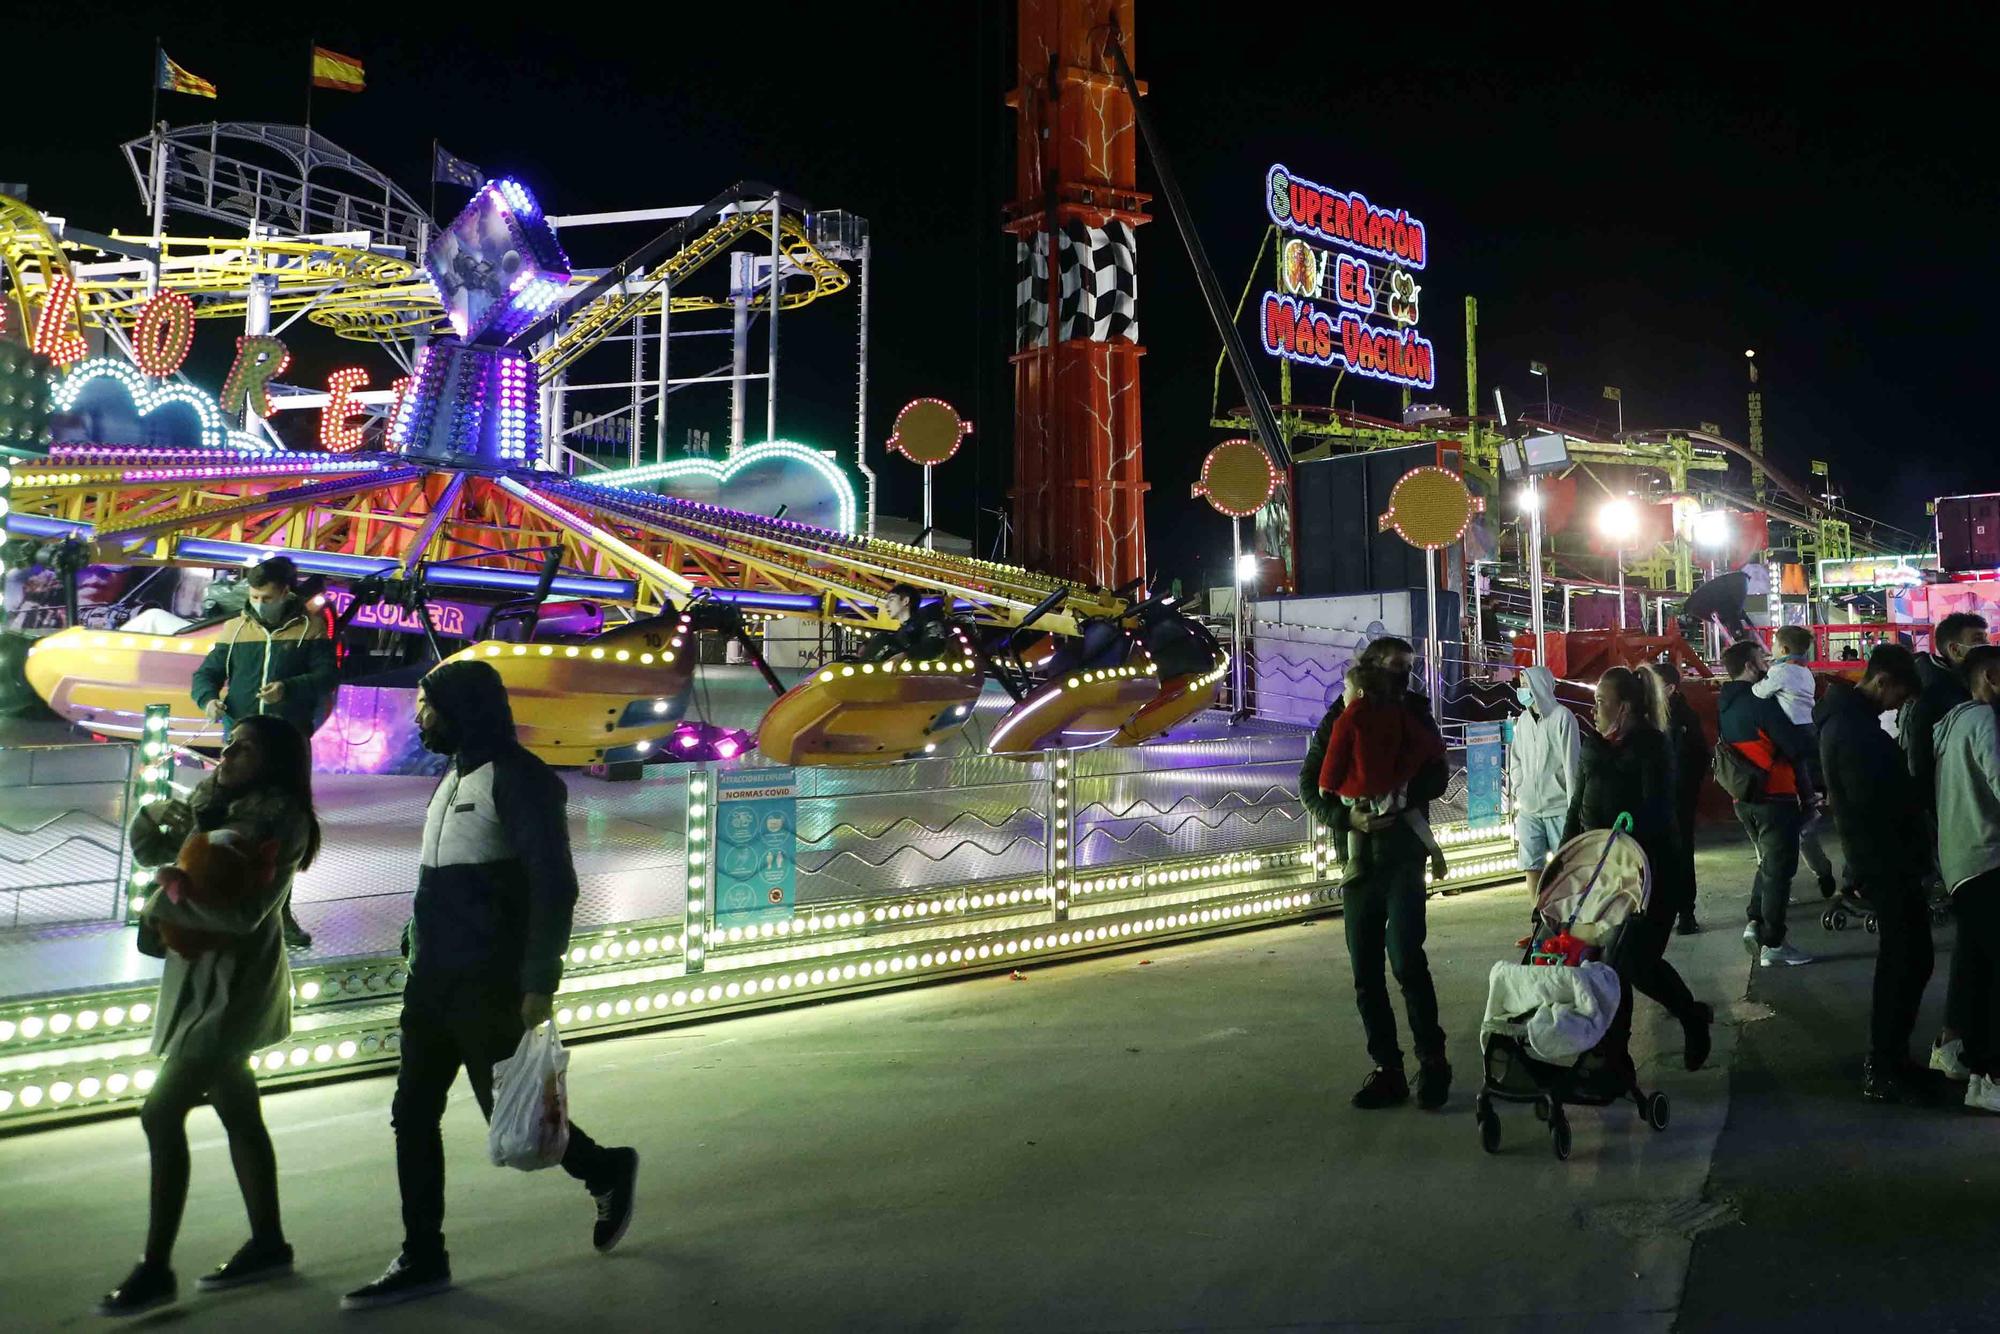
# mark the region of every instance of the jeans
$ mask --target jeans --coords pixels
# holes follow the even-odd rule
[[[449,1090],[462,1064],[483,1116],[490,1119],[492,1108],[492,1066],[513,1054],[525,1030],[519,1015],[521,996],[482,979],[423,985],[413,979],[402,1010],[401,1061],[392,1110],[405,1237],[404,1252],[414,1262],[442,1259],[445,1169],[440,1126]],[[561,1165],[566,1173],[593,1188],[609,1184],[611,1166],[607,1152],[573,1123]]]
[[[1380,1067],[1397,1070],[1404,1064],[1384,969],[1385,956],[1402,992],[1419,1061],[1443,1060],[1447,1040],[1438,1022],[1438,1004],[1424,947],[1426,937],[1424,859],[1404,857],[1369,861],[1363,874],[1343,888],[1343,916],[1346,940],[1359,1010],[1371,1059]]]
[[[1796,801],[1777,801],[1761,803],[1736,802],[1735,812],[1757,851],[1758,866],[1747,918],[1756,928],[1756,938],[1761,945],[1774,947],[1784,943],[1786,932],[1786,909],[1800,854],[1801,811]]]
[[[1519,851],[1519,865],[1521,869],[1539,871],[1545,866],[1549,857],[1561,847],[1566,814],[1536,815],[1521,813],[1516,815],[1516,834]]]
[[[1801,828],[1799,842],[1801,855],[1823,886],[1837,881],[1832,862],[1822,842],[1822,835],[1828,820],[1823,814],[1815,814],[1804,821]]]
[[[1891,1070],[1909,1059],[1909,1049],[1923,994],[1935,968],[1927,895],[1914,867],[1905,880],[1871,882],[1866,889],[1878,923],[1879,945],[1874,975],[1870,1025],[1871,1053],[1880,1069]]]
[[[1952,901],[1957,927],[1952,972],[1954,984],[1959,982],[1961,971],[1964,1003],[1963,1059],[1972,1072],[1992,1077],[2000,1074],[2000,870],[1976,877],[1953,892]]]

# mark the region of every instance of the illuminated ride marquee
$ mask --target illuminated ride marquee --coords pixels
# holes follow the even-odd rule
[[[1278,289],[1264,293],[1259,329],[1266,353],[1315,366],[1343,366],[1349,373],[1425,390],[1435,387],[1435,357],[1432,344],[1418,330],[1421,288],[1414,275],[1428,264],[1427,226],[1404,211],[1378,207],[1359,194],[1333,190],[1295,175],[1279,164],[1267,171],[1265,199],[1267,214],[1286,236],[1280,244]]]

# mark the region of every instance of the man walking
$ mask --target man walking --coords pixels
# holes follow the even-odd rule
[[[1956,706],[1971,698],[1963,670],[1968,653],[1988,642],[1988,625],[1983,617],[1970,613],[1955,613],[1942,619],[1932,631],[1933,652],[1917,655],[1917,669],[1924,686],[1920,695],[1906,706],[1899,718],[1899,731],[1927,820],[1935,832],[1939,796],[1936,781],[1935,737],[1939,724]],[[1962,972],[1956,950],[1947,983],[1943,1028],[1930,1054],[1930,1067],[1954,1080],[1966,1081],[1971,1073],[1962,1057],[1962,1031],[1968,1026],[1966,985],[1970,975]],[[1940,859],[1940,851],[1935,843],[1926,866]]]
[[[1962,1059],[1969,1072],[1965,1106],[2000,1114],[2000,727],[1996,727],[1995,707],[2000,705],[2000,646],[1980,645],[1962,655],[1962,676],[1972,698],[1955,706],[1937,726],[1933,740],[1936,763],[1940,870],[1950,895],[1957,926],[1951,984],[1962,1006]]]
[[[1758,698],[1751,687],[1766,674],[1769,658],[1762,644],[1753,639],[1733,642],[1723,653],[1723,666],[1730,679],[1722,686],[1718,701],[1718,778],[1726,766],[1749,775],[1749,784],[1724,784],[1734,798],[1736,814],[1757,851],[1758,867],[1743,940],[1762,966],[1807,964],[1812,958],[1786,941],[1786,912],[1792,879],[1798,866],[1803,803],[1809,799],[1809,781],[1801,788],[1807,759],[1802,738],[1774,700]]]
[[[1812,769],[1814,790],[1823,794],[1825,785],[1819,781],[1818,754],[1813,735],[1816,682],[1806,663],[1814,649],[1812,633],[1804,627],[1789,625],[1779,628],[1773,636],[1780,651],[1763,678],[1753,685],[1753,692],[1761,698],[1775,699],[1790,722],[1802,732],[1800,738]],[[1801,854],[1816,877],[1822,898],[1832,899],[1840,887],[1822,840],[1824,813],[1816,808],[1806,810],[1800,836]]]
[[[1384,970],[1385,957],[1403,995],[1419,1065],[1417,1103],[1427,1110],[1443,1106],[1452,1080],[1425,948],[1428,852],[1408,821],[1396,815],[1370,819],[1364,807],[1344,808],[1337,798],[1329,803],[1319,791],[1320,776],[1331,730],[1344,709],[1344,699],[1336,699],[1309,745],[1300,780],[1301,801],[1315,818],[1336,831],[1336,843],[1348,827],[1365,834],[1357,854],[1359,864],[1343,889],[1343,920],[1357,1003],[1374,1067],[1351,1102],[1365,1111],[1407,1102],[1411,1093]],[[1414,660],[1414,648],[1402,638],[1386,637],[1370,643],[1356,661],[1408,680]],[[1443,795],[1448,774],[1443,760],[1436,760],[1408,783],[1409,807],[1427,815],[1427,803]],[[1434,729],[1427,697],[1405,687],[1405,706]]]
[[[381,1278],[345,1295],[345,1309],[365,1309],[441,1292],[451,1285],[443,1234],[444,1165],[440,1123],[450,1087],[462,1065],[484,1116],[492,1116],[492,1065],[512,1055],[525,1030],[549,1020],[578,889],[568,843],[565,787],[547,766],[519,745],[504,684],[490,664],[470,660],[439,665],[420,683],[417,721],[425,748],[452,758],[428,808],[413,917],[405,933],[409,967],[402,1016],[401,1064],[392,1112],[404,1227],[403,1249]],[[623,1237],[631,1218],[639,1155],[630,1148],[603,1148],[572,1123],[562,1168],[584,1184],[597,1203],[593,1245],[607,1252]]]
[[[1922,1069],[1910,1060],[1909,1044],[1934,961],[1928,908],[1923,880],[1929,861],[1928,829],[1917,791],[1894,741],[1880,726],[1882,714],[1897,711],[1921,689],[1913,653],[1898,644],[1874,648],[1858,686],[1835,681],[1814,711],[1825,790],[1850,872],[1864,885],[1880,931],[1870,1021],[1870,1048],[1864,1072],[1863,1095],[1873,1100],[1900,1101],[1921,1097]]]
[[[1509,787],[1516,809],[1516,829],[1519,860],[1531,895],[1537,891],[1540,873],[1559,846],[1580,763],[1580,734],[1575,716],[1556,701],[1554,676],[1545,666],[1529,666],[1523,670],[1515,691],[1524,710],[1514,719],[1512,741],[1507,755]]]

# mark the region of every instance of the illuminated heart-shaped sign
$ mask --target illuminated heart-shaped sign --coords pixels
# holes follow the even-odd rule
[[[778,440],[747,446],[721,461],[692,457],[591,475],[586,480],[599,485],[632,487],[773,518],[782,506],[786,519],[852,533],[857,527],[858,505],[854,486],[836,462],[823,451],[792,441]]]
[[[198,423],[200,448],[258,454],[273,452],[269,442],[231,427],[213,397],[185,384],[154,381],[129,364],[105,358],[94,358],[77,364],[63,377],[51,400],[55,413],[71,412],[88,385],[101,381],[111,381],[123,386],[139,419],[167,406],[184,406],[193,412]],[[88,443],[126,443],[114,441],[92,441]]]

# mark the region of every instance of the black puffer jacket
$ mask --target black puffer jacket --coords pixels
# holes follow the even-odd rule
[[[455,730],[458,748],[430,803],[425,826],[418,886],[406,943],[413,992],[456,979],[476,978],[524,993],[552,993],[560,979],[578,889],[569,844],[565,785],[548,766],[519,745],[504,684],[489,664],[469,660],[443,664],[425,676],[421,688],[430,706]]]
[[[1577,788],[1573,794],[1563,836],[1565,843],[1584,831],[1610,828],[1622,812],[1631,815],[1631,834],[1648,856],[1653,876],[1653,901],[1662,910],[1675,912],[1693,902],[1693,885],[1688,881],[1673,800],[1672,761],[1666,737],[1656,728],[1641,725],[1609,743],[1590,731],[1584,731],[1582,763]]]
[[[1907,767],[1915,781],[1918,797],[1926,810],[1936,810],[1936,783],[1935,727],[1952,709],[1972,697],[1958,673],[1931,654],[1918,654],[1917,665],[1922,690],[1918,697],[1904,706],[1899,719],[1899,732],[1907,759]]]
[[[1918,784],[1905,766],[1896,741],[1880,727],[1880,712],[1856,686],[1836,680],[1813,711],[1826,789],[1848,867],[1865,888],[1915,881],[1929,865],[1930,826]]]

